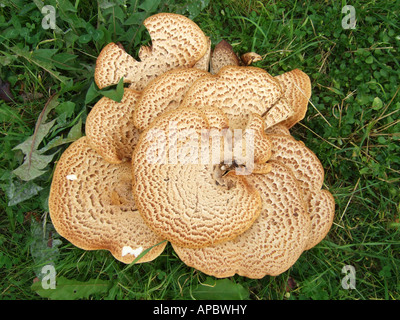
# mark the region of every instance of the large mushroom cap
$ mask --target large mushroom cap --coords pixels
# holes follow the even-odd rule
[[[132,153],[135,147],[139,137],[139,131],[134,125],[131,120],[131,116],[134,111],[135,106],[141,95],[141,93],[129,88],[125,88],[123,97],[121,101],[117,102],[106,97],[101,98],[95,105],[89,113],[86,121],[85,128],[87,137],[87,141],[91,147],[95,150],[107,161],[111,163],[120,163],[131,159]]]
[[[99,88],[103,88],[118,83],[123,76],[125,83],[130,83],[131,88],[141,91],[147,84],[151,80],[167,71],[177,67],[192,67],[206,54],[209,47],[209,40],[195,23],[182,15],[170,13],[160,13],[147,18],[143,23],[150,35],[152,41],[152,45],[141,49],[140,54],[142,61],[137,61],[123,49],[114,43],[111,43],[104,47],[97,59],[95,71],[95,81]]]
[[[316,155],[301,141],[299,141],[289,135],[268,135],[272,142],[273,147],[272,149],[271,160],[275,160],[280,162],[290,168],[298,181],[303,193],[303,198],[312,222],[312,232],[306,249],[310,249],[317,244],[326,236],[332,225],[335,211],[335,203],[333,198],[329,191],[320,189],[323,187],[324,175],[324,168]]]
[[[311,96],[311,82],[309,76],[297,68],[293,70],[282,74],[275,77],[280,83],[283,88],[283,96],[288,103],[293,107],[293,114],[289,118],[282,122],[284,124],[289,128],[293,127],[296,123],[300,121],[304,118],[306,113],[309,100]]]
[[[211,128],[206,116],[212,116],[212,123],[224,123],[217,114],[209,111],[205,114],[198,109],[188,108],[180,108],[166,113],[159,117],[142,133],[133,155],[132,162],[133,178],[133,194],[140,213],[150,228],[162,237],[181,246],[195,248],[207,246],[229,240],[234,238],[249,228],[260,213],[261,205],[259,193],[246,180],[244,176],[237,175],[230,173],[223,175],[220,165],[220,149],[208,148],[209,136],[207,130]],[[217,164],[212,164],[213,154],[205,161],[203,155],[209,155],[209,150],[217,150]],[[200,143],[205,136],[205,144]]]
[[[312,248],[324,239],[328,233],[332,225],[334,217],[335,209],[335,201],[331,193],[327,190],[314,190],[311,194],[308,204],[308,211],[312,224],[312,231],[306,246],[305,250],[308,250]]]
[[[145,87],[133,113],[133,122],[138,129],[143,130],[150,125],[153,120],[166,111],[170,111],[179,107],[189,87],[198,79],[209,74],[208,72],[194,68],[177,68],[164,73],[153,80]]]
[[[322,187],[324,179],[324,168],[316,155],[302,142],[289,135],[269,135],[273,145],[271,160],[279,161],[286,165],[293,171],[303,190],[305,196],[305,200],[309,201],[310,193],[314,190],[320,190]]]
[[[294,264],[306,246],[311,226],[302,198],[302,192],[296,179],[290,169],[278,162],[271,162],[271,171],[266,174],[255,174],[248,177],[248,181],[260,192],[262,201],[262,210],[260,215],[251,227],[245,232],[234,239],[220,244],[198,249],[186,248],[181,247],[176,244],[172,244],[175,251],[181,259],[186,264],[214,277],[228,277],[237,274],[251,278],[261,278],[267,275],[277,275],[285,271]]]
[[[49,210],[52,221],[58,233],[77,247],[87,250],[97,250],[102,249],[109,250],[115,258],[125,263],[131,263],[140,252],[160,243],[164,240],[149,229],[138,212],[132,194],[131,187],[132,175],[129,163],[115,164],[108,163],[87,144],[87,138],[83,137],[70,145],[58,161],[51,186],[49,201]],[[148,251],[138,262],[146,262],[155,259],[165,249],[165,242]]]
[[[221,69],[218,74],[207,77],[203,77],[194,82],[188,91],[182,103],[182,106],[200,108],[204,106],[211,106],[219,108],[227,115],[232,128],[237,128],[244,129],[247,124],[249,116],[252,113],[263,115],[272,105],[278,101],[282,94],[282,89],[280,83],[263,69],[254,67],[226,66]]]

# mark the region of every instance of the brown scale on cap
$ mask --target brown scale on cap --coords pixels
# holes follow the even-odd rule
[[[291,71],[275,77],[281,84],[283,91],[281,98],[267,110],[263,116],[265,120],[266,128],[279,124],[285,125],[289,129],[292,127],[298,122],[302,120],[306,114],[308,102],[311,96],[311,85],[309,77],[303,72],[297,69]]]
[[[130,249],[138,254],[142,251],[160,243],[164,240],[149,229],[138,212],[132,195],[131,186],[132,176],[130,163],[114,164],[108,163],[87,144],[87,138],[83,137],[70,145],[62,155],[57,164],[52,181],[49,200],[49,211],[52,222],[58,233],[76,246],[85,250],[109,250],[115,258],[125,263],[130,263],[137,257],[130,253]],[[148,262],[159,256],[165,247],[165,242],[151,249],[138,262]],[[127,247],[129,252],[124,252]]]
[[[249,229],[234,239],[223,243],[202,248],[184,248],[172,242],[175,251],[184,263],[205,273],[219,278],[232,276],[236,274],[252,278],[258,279],[268,275],[276,276],[290,268],[296,261],[306,246],[311,227],[310,218],[306,213],[306,209],[302,199],[301,189],[291,170],[279,162],[271,162],[271,171],[266,174],[255,174],[248,177],[249,183],[255,187],[261,195],[262,203],[262,209],[260,215]]]
[[[306,250],[310,249],[316,245],[325,238],[329,231],[333,223],[334,216],[335,210],[335,201],[332,195],[329,191],[325,190],[318,190],[311,193],[311,197],[308,204],[309,209],[308,210],[311,219],[312,225],[312,231],[309,239],[307,243]]]
[[[209,41],[200,28],[191,20],[181,15],[170,13],[160,13],[147,18],[143,23],[150,35],[152,42],[152,46],[141,47],[140,54],[142,61],[136,60],[124,50],[114,43],[111,43],[104,47],[97,59],[95,71],[95,82],[100,89],[118,83],[123,76],[125,83],[130,83],[130,87],[136,90],[140,91],[153,79],[167,71],[179,67],[193,67],[208,51]]]
[[[271,158],[272,143],[268,136],[265,133],[265,126],[263,118],[259,115],[253,113],[249,115],[249,119],[242,138],[242,150],[241,155],[244,160],[236,159],[237,164],[244,164],[242,168],[244,174],[249,175],[253,173],[268,173],[270,170],[270,165],[266,162]],[[240,141],[234,141],[234,143],[240,143]],[[253,160],[249,161],[249,156]],[[248,146],[248,141],[251,145]],[[251,152],[247,154],[249,150]]]

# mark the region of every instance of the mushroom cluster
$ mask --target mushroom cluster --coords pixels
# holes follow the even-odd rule
[[[223,41],[212,50],[210,40],[193,21],[179,14],[161,13],[148,18],[143,22],[151,37],[152,45],[140,47],[138,62],[118,44],[111,43],[104,47],[96,62],[95,81],[99,88],[117,84],[122,77],[127,85],[120,103],[103,96],[94,106],[86,119],[86,135],[71,144],[57,162],[50,191],[49,206],[51,219],[58,233],[76,246],[86,250],[109,250],[115,258],[124,263],[145,263],[157,258],[169,242],[183,263],[210,275],[221,278],[238,275],[254,278],[280,274],[292,266],[303,252],[315,246],[326,236],[333,222],[335,203],[331,193],[323,188],[324,170],[317,156],[301,142],[292,137],[289,129],[304,118],[311,93],[310,78],[298,68],[274,77],[264,70],[250,65],[262,57],[251,51],[238,58],[227,41]]]

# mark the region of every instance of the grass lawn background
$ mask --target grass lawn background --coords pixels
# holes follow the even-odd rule
[[[12,94],[12,101],[0,100],[0,155],[0,299],[84,298],[101,299],[197,299],[207,298],[280,299],[400,299],[400,293],[400,120],[400,54],[400,5],[398,1],[273,1],[228,0],[176,1],[165,0],[125,1],[51,0],[47,1],[2,0],[0,7],[0,64],[1,92]],[[227,40],[238,54],[254,51],[263,56],[263,60],[255,64],[275,76],[298,67],[311,77],[312,95],[306,118],[292,129],[292,134],[303,141],[321,160],[326,172],[324,187],[334,195],[336,203],[336,216],[331,231],[321,243],[303,254],[293,267],[279,276],[254,280],[236,276],[220,281],[185,266],[168,245],[164,253],[153,262],[139,265],[125,265],[117,261],[106,251],[87,252],[77,248],[54,233],[48,213],[47,201],[54,163],[69,144],[84,134],[84,123],[89,110],[103,94],[93,84],[95,60],[101,49],[111,41],[120,41],[127,51],[136,57],[139,47],[150,40],[141,23],[147,17],[158,12],[173,12],[183,14],[194,20],[211,39],[213,46],[223,39]],[[40,285],[41,267],[52,262],[57,274],[57,290],[43,290]],[[56,15],[56,29],[44,29],[42,8],[44,4],[54,6]],[[347,4],[355,8],[356,29],[343,29],[342,21],[348,13],[341,10]],[[344,265],[355,269],[355,289],[345,290],[342,285]],[[27,156],[34,160],[29,166],[26,161]],[[107,94],[118,94],[116,89]]]

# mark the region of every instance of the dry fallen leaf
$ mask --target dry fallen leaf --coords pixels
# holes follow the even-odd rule
[[[10,84],[7,82],[3,82],[1,78],[0,80],[0,99],[4,100],[5,102],[9,102],[13,101],[14,98],[10,90]]]

